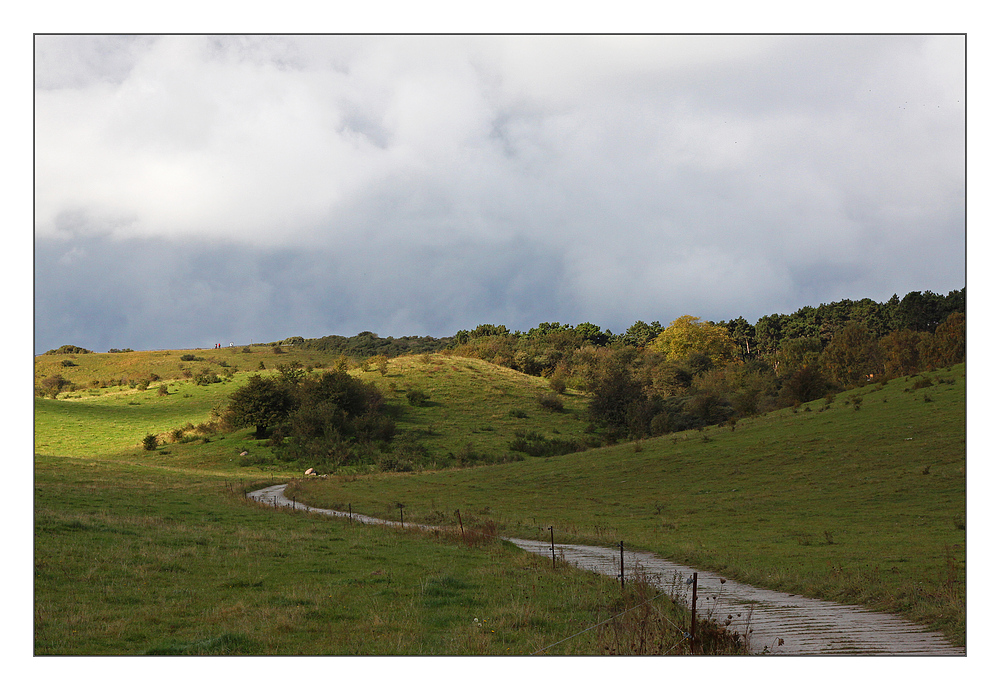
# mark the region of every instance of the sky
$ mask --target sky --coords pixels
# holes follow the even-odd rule
[[[685,313],[712,320],[759,317],[846,299],[884,300],[916,290],[945,294],[966,285],[966,37],[958,35],[274,35],[36,35],[34,44],[34,352],[72,343],[92,350],[203,347],[372,331],[384,336],[447,335],[488,322],[524,332],[542,322],[593,323],[619,334],[638,320],[668,323]]]

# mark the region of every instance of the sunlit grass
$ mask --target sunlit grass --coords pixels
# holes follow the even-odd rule
[[[358,525],[320,516],[273,509],[242,500],[242,489],[224,490],[224,480],[146,468],[123,458],[102,463],[39,457],[37,462],[35,500],[35,653],[43,655],[170,654],[421,654],[529,654],[565,639],[549,654],[597,653],[598,632],[576,635],[617,612],[623,596],[615,581],[564,566],[554,570],[548,561],[499,542],[470,547],[453,537]]]
[[[272,461],[269,449],[240,430],[142,451],[141,438],[203,421],[252,370],[249,366],[228,382],[199,387],[187,380],[168,383],[168,394],[117,387],[35,400],[35,568],[36,654],[244,653],[249,654],[525,654],[587,627],[622,603],[614,581],[566,568],[553,572],[546,562],[499,545],[470,548],[453,541],[269,509],[242,501],[243,490],[296,479],[298,471]],[[555,458],[531,458],[510,465],[390,474],[351,474],[298,484],[293,491],[300,501],[396,519],[401,504],[408,521],[453,525],[459,509],[468,528],[497,522],[505,534],[546,538],[551,524],[560,540],[626,544],[764,586],[897,611],[965,641],[965,367],[864,388],[727,427],[690,432]],[[470,444],[479,451],[502,452],[519,429],[572,438],[584,435],[586,397],[569,392],[561,414],[539,407],[536,396],[548,390],[544,381],[469,359],[430,355],[392,359],[386,371],[351,372],[377,383],[400,415],[400,432],[415,434],[437,454],[455,453]],[[581,635],[552,653],[601,653],[602,637]],[[423,389],[431,404],[410,407],[405,392]],[[500,623],[494,634],[472,630],[474,618]]]
[[[415,518],[443,516],[453,522],[456,509],[468,520],[492,519],[508,534],[544,539],[551,524],[561,539],[613,544],[621,540],[672,559],[731,575],[735,579],[774,588],[893,610],[945,631],[956,641],[964,640],[965,534],[965,366],[929,375],[931,387],[914,389],[915,377],[869,387],[741,423],[735,427],[693,431],[561,457],[530,460],[516,465],[393,476],[378,475],[297,483],[292,492],[303,502],[335,508],[351,502],[355,511],[390,517],[394,506],[403,503]]]
[[[566,567],[553,570],[547,561],[498,542],[469,546],[445,535],[434,537],[391,529],[363,527],[323,517],[270,509],[242,499],[244,491],[291,478],[286,467],[272,464],[269,451],[244,430],[142,451],[139,444],[145,433],[165,434],[174,428],[207,420],[213,408],[251,372],[238,373],[232,382],[198,386],[186,381],[169,383],[169,395],[118,387],[35,400],[35,653],[45,655],[168,654],[527,654],[564,640],[547,654],[598,653],[599,633],[577,634],[617,611],[624,597],[615,581]],[[420,381],[441,404],[421,408],[485,426],[469,409],[474,404],[451,405],[458,388],[434,388],[432,370]],[[492,380],[505,398],[528,404],[540,382],[521,376],[508,387],[501,371]],[[684,616],[667,605],[665,615]],[[410,424],[433,424],[420,418]]]
[[[544,408],[538,402],[538,396],[550,391],[545,380],[474,359],[437,354],[399,357],[388,362],[386,375],[358,370],[350,372],[374,383],[382,390],[397,416],[399,431],[414,434],[423,445],[437,453],[454,454],[467,446],[478,452],[500,453],[508,451],[517,431],[535,431],[547,437],[583,439],[588,425],[586,414],[587,398],[571,390],[559,397],[564,403],[563,412],[554,412]],[[422,390],[428,397],[427,404],[415,406],[408,403],[406,393],[412,390]]]

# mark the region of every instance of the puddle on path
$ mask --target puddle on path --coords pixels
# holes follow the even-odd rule
[[[697,612],[722,624],[732,615],[730,627],[742,634],[747,632],[751,651],[780,655],[883,655],[964,656],[966,649],[953,646],[941,635],[894,615],[869,611],[857,606],[829,602],[745,585],[713,573],[699,570]],[[691,587],[683,584],[696,570],[690,567],[673,563],[649,553],[625,550],[625,573],[627,579],[640,568],[659,588],[672,593],[690,607]],[[621,566],[619,549],[565,544],[555,544],[556,556],[574,566],[618,578]],[[281,484],[249,493],[248,497],[270,505],[290,507],[347,518],[347,512],[309,507],[286,498],[282,493],[286,485]],[[527,551],[551,557],[551,545],[547,542],[507,538],[512,543]],[[401,523],[355,514],[352,519],[367,524],[397,526]],[[435,527],[403,522],[404,526],[431,530]]]

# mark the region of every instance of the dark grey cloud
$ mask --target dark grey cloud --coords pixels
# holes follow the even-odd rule
[[[385,335],[447,335],[488,321],[526,330],[541,321],[592,322],[620,333],[637,319],[667,322],[686,312],[712,319],[758,316],[844,298],[886,298],[913,290],[947,291],[965,285],[964,37],[948,36],[593,36],[107,37],[41,36],[36,39],[35,313],[37,350],[71,342],[88,347],[160,347],[375,331]]]
[[[517,242],[467,241],[439,246],[402,246],[390,248],[380,243],[353,243],[333,249],[265,248],[222,242],[191,243],[157,239],[113,239],[106,236],[77,239],[40,239],[36,242],[35,327],[36,349],[43,351],[69,342],[93,349],[208,347],[217,342],[268,342],[294,335],[317,337],[333,333],[353,334],[370,329],[385,335],[418,334],[451,334],[469,326],[468,314],[476,314],[483,323],[533,323],[546,320],[552,310],[566,309],[564,264],[559,256]]]

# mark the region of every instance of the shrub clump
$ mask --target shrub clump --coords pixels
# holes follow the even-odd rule
[[[419,407],[425,405],[429,401],[429,397],[422,389],[412,389],[406,392],[406,397],[410,405]]]
[[[547,438],[535,431],[528,432],[515,432],[515,439],[511,442],[509,447],[513,451],[526,454],[535,457],[548,457],[567,454],[585,450],[589,447],[581,441],[569,439],[553,439]]]
[[[567,386],[564,374],[560,371],[555,372],[549,380],[549,388],[557,394],[562,394],[566,391]]]
[[[454,455],[455,462],[458,467],[470,467],[480,465],[492,465],[523,461],[524,457],[516,452],[512,453],[493,453],[473,450],[471,443],[465,446]]]
[[[48,351],[43,354],[48,355],[79,354],[89,354],[93,352],[84,348],[72,345],[63,345],[58,348]]]
[[[156,434],[148,434],[143,438],[142,443],[144,450],[151,451],[156,450],[158,444],[158,440]]]
[[[56,374],[42,379],[35,389],[36,395],[40,397],[50,397],[54,400],[62,390],[73,387],[72,382],[65,378],[60,374]]]
[[[275,377],[251,376],[247,384],[232,394],[229,406],[222,418],[234,428],[256,427],[256,437],[267,441],[275,449],[274,454],[279,460],[312,466],[322,473],[344,465],[375,464],[380,453],[387,451],[395,433],[395,422],[385,413],[382,395],[374,385],[362,382],[343,372],[327,372],[320,375],[300,375],[288,370]]]
[[[537,401],[542,408],[555,412],[562,412],[564,408],[563,402],[556,393],[552,392],[538,394]]]

